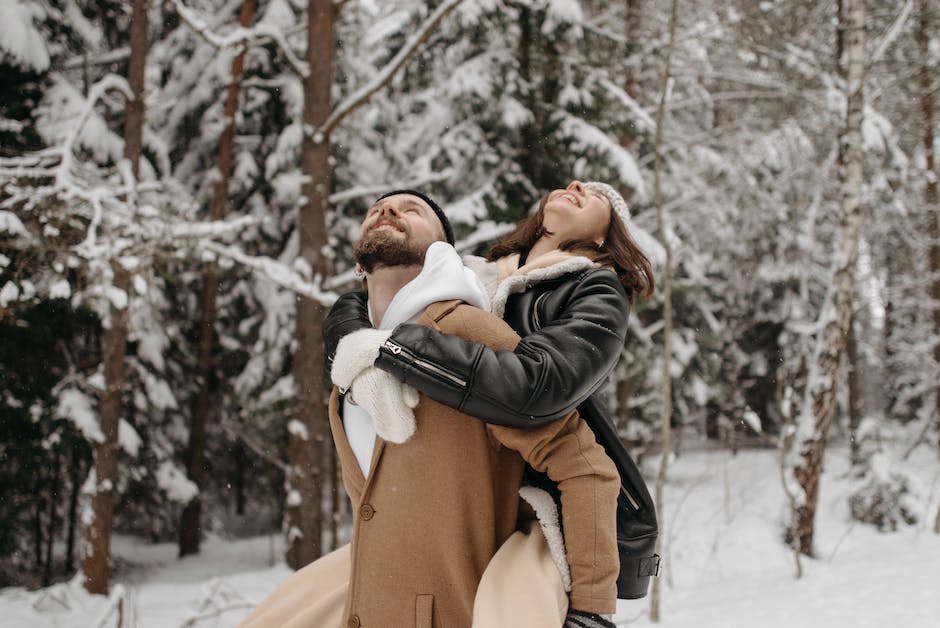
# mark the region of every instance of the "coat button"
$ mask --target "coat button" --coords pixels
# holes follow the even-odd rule
[[[361,622],[357,615],[352,615],[349,620],[347,624],[348,628],[360,628]]]
[[[372,519],[375,513],[374,508],[369,504],[365,504],[360,507],[359,512],[360,516],[363,520],[367,521]]]

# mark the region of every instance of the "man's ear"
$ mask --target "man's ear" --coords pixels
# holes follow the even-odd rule
[[[362,267],[359,263],[357,263],[355,269],[355,276],[359,279],[363,279],[365,276],[365,272]]]

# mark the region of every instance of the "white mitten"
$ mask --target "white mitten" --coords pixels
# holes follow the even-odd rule
[[[413,409],[417,406],[419,399],[417,391],[411,386],[401,383],[389,374],[373,366],[369,366],[361,371],[351,384],[350,393],[354,402],[360,406],[372,417],[374,427],[378,436],[389,442],[400,444],[405,442],[414,434],[416,427]]]
[[[350,387],[353,381],[365,368],[372,367],[379,354],[380,348],[391,334],[393,330],[362,329],[344,336],[338,343],[331,370],[331,380],[341,391],[346,392]]]

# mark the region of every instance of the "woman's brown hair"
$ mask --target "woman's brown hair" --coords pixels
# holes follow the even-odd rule
[[[612,267],[626,290],[631,303],[637,295],[646,298],[653,293],[655,283],[650,261],[634,240],[616,213],[612,209],[610,223],[604,242],[600,245],[590,240],[568,240],[559,245],[560,250],[590,252],[590,257],[599,265]],[[492,261],[514,253],[525,255],[543,234],[544,208],[549,196],[545,194],[540,202],[537,212],[519,222],[515,231],[491,248],[486,257]]]

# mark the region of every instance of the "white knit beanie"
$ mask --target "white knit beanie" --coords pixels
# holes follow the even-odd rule
[[[587,182],[583,184],[586,189],[601,193],[608,199],[614,212],[619,216],[625,228],[629,228],[630,220],[630,214],[628,206],[626,202],[620,194],[610,185],[602,182]]]

